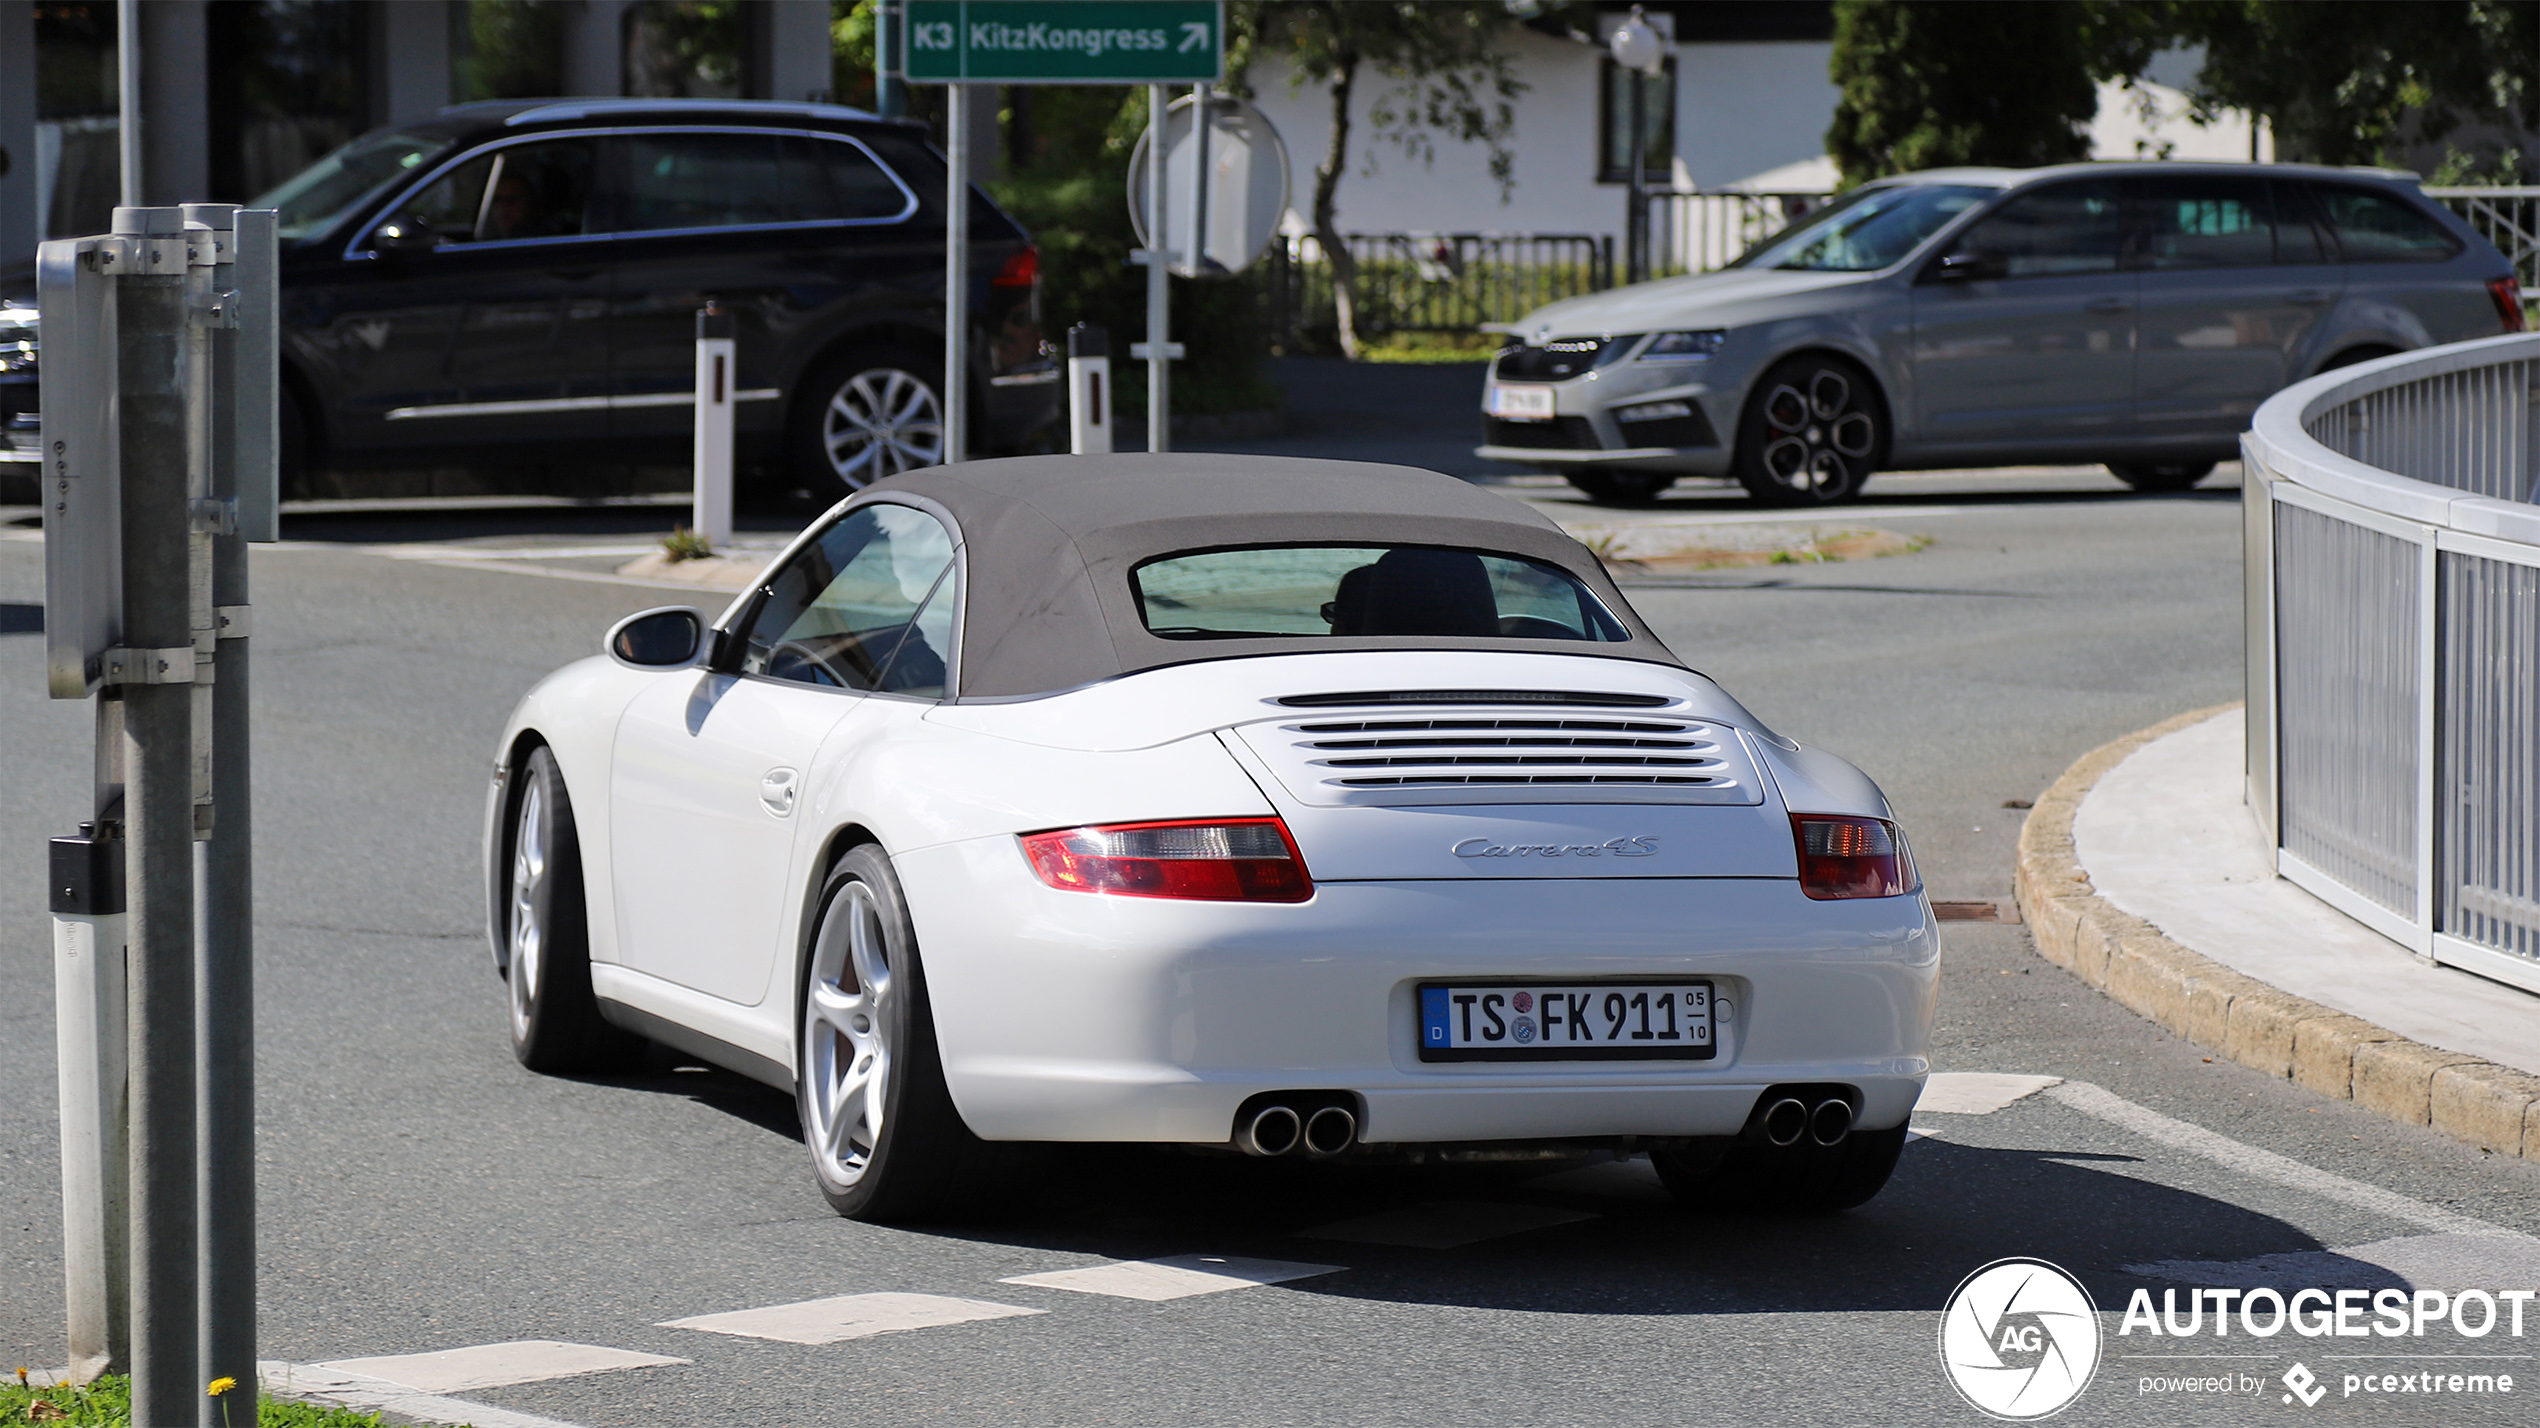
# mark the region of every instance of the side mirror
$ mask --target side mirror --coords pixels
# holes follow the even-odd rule
[[[1970,250],[1949,253],[1941,258],[1933,271],[1934,280],[1943,282],[1990,281],[2008,277],[2008,260],[2001,253],[1985,250]]]
[[[604,651],[618,664],[641,670],[674,669],[694,664],[702,651],[707,624],[704,615],[689,607],[664,607],[633,614],[612,627],[604,641]]]
[[[440,238],[428,221],[411,215],[400,215],[374,229],[369,240],[373,252],[383,255],[407,255],[432,251],[439,246]]]

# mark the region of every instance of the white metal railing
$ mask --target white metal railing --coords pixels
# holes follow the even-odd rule
[[[2399,355],[2325,374],[2280,393],[2260,407],[2244,440],[2249,802],[2268,830],[2281,874],[2419,954],[2540,992],[2540,503],[2540,334],[2503,337]]]
[[[2424,192],[2456,213],[2487,238],[2511,261],[2526,295],[2540,290],[2540,187],[2428,187]]]

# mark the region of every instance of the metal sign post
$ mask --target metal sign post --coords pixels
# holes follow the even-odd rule
[[[225,1376],[251,1386],[256,1372],[246,540],[274,538],[278,317],[276,215],[221,205],[117,208],[112,235],[43,244],[37,271],[48,340],[42,477],[46,519],[48,683],[54,698],[97,697],[94,815],[50,850],[61,1062],[68,1325],[75,1375],[130,1369],[134,1423],[154,1428],[202,1422],[207,1381]]]
[[[906,0],[904,66],[907,80],[956,86],[975,83],[1146,84],[1149,91],[1150,141],[1159,153],[1168,80],[1206,84],[1222,77],[1224,21],[1221,0]],[[966,458],[968,307],[968,117],[957,96],[947,109],[947,192],[945,461]],[[1169,450],[1170,361],[1184,351],[1169,339],[1168,257],[1153,240],[1131,258],[1148,267],[1148,342],[1131,345],[1131,357],[1148,362],[1150,450]],[[1150,211],[1162,213],[1164,186],[1160,166],[1150,179]]]

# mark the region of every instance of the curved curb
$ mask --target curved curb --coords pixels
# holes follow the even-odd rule
[[[2108,743],[2083,756],[2037,799],[2019,834],[2015,883],[2017,899],[2039,953],[2119,1003],[2172,1032],[2244,1065],[2411,1125],[2430,1127],[2491,1152],[2540,1160],[2540,1078],[2469,1055],[2436,1049],[2259,981],[2174,942],[2145,920],[2122,911],[2099,896],[2075,856],[2071,828],[2082,801],[2099,779],[2143,745],[2239,706],[2236,702],[2182,714]]]

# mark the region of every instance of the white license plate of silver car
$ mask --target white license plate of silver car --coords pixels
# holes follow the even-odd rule
[[[1552,420],[1555,415],[1555,390],[1547,385],[1525,385],[1499,384],[1488,388],[1486,404],[1487,413],[1495,417],[1518,420]]]
[[[1587,983],[1493,982],[1422,984],[1418,989],[1420,1060],[1435,1061],[1709,1060],[1717,1050],[1713,987],[1709,981],[1669,979]]]

